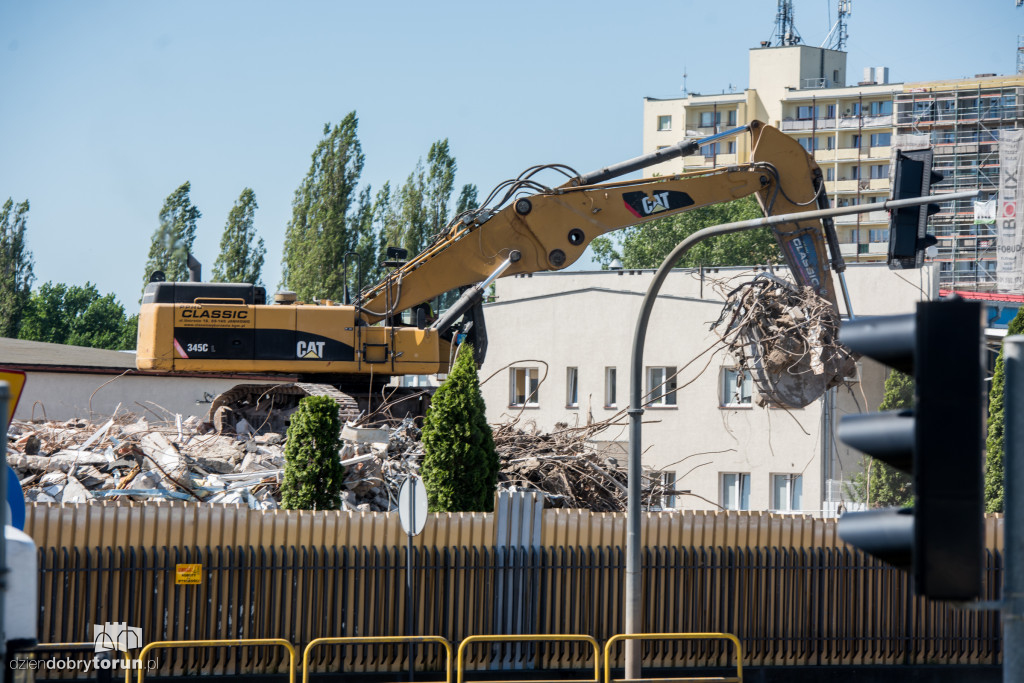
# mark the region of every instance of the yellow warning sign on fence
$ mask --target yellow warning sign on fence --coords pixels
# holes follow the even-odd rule
[[[202,583],[202,564],[176,564],[175,583],[179,585],[197,585]]]

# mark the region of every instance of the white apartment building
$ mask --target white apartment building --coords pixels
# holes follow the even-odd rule
[[[888,68],[866,68],[863,80],[854,86],[846,86],[846,52],[802,45],[752,48],[749,54],[750,86],[741,93],[702,95],[693,93],[683,98],[666,99],[644,98],[643,151],[648,153],[686,139],[702,138],[760,119],[797,139],[813,156],[825,174],[826,186],[833,207],[882,202],[888,198],[893,126],[893,98],[902,86],[888,83]],[[885,260],[888,246],[888,216],[885,210],[836,218],[836,226],[842,254],[849,262]],[[740,136],[703,146],[699,156],[679,159],[646,169],[647,176],[693,171],[750,161],[746,136]]]
[[[750,268],[721,268],[714,272],[678,269],[670,273],[652,313],[644,357],[644,392],[680,370],[674,391],[659,391],[643,417],[643,462],[676,489],[691,492],[662,502],[662,506],[684,509],[728,508],[834,514],[839,505],[850,502],[842,483],[860,469],[860,456],[834,439],[834,424],[842,414],[878,410],[886,369],[868,360],[862,361],[850,382],[801,410],[764,408],[754,405],[750,378],[738,382],[735,362],[728,353],[713,348],[718,336],[708,328],[719,316],[726,292],[755,274]],[[503,422],[512,417],[545,431],[553,431],[559,422],[574,426],[616,418],[617,423],[593,438],[625,468],[628,438],[625,412],[629,399],[629,364],[636,318],[654,271],[611,270],[586,272],[540,273],[497,280],[496,301],[485,306],[492,341],[480,376],[490,422]],[[909,314],[917,301],[937,296],[936,270],[891,271],[883,264],[851,265],[846,274],[855,315]]]

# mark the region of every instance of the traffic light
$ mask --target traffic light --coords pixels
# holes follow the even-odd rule
[[[914,501],[913,508],[893,508],[846,513],[839,519],[839,533],[843,540],[904,570],[912,570],[917,593],[936,599],[967,600],[981,595],[983,540],[983,456],[982,311],[980,302],[951,299],[918,303],[916,314],[859,319],[842,324],[839,340],[850,349],[915,377],[915,404],[910,410],[848,416],[841,419],[837,435],[842,442],[912,475]]]
[[[928,217],[941,209],[937,203],[892,209],[890,217],[888,261],[890,269],[913,269],[922,267],[925,249],[937,243],[935,236],[926,234]],[[894,200],[917,198],[929,195],[931,185],[943,179],[943,175],[932,170],[932,149],[908,151],[896,150],[894,178],[890,198]]]

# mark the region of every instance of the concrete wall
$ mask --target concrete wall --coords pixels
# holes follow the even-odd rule
[[[650,322],[643,365],[681,367],[677,406],[648,408],[644,416],[644,465],[677,474],[677,488],[690,490],[697,495],[677,498],[677,508],[708,509],[720,502],[722,473],[750,474],[750,509],[769,509],[772,474],[802,474],[802,509],[812,511],[821,510],[826,479],[849,479],[861,458],[833,440],[830,426],[822,439],[823,400],[800,410],[721,407],[722,369],[735,363],[722,351],[707,352],[718,340],[708,325],[719,317],[724,293],[753,275],[748,269],[724,268],[702,280],[694,270],[675,270],[666,282]],[[543,274],[502,279],[497,282],[497,302],[486,307],[490,347],[480,378],[489,378],[482,387],[492,423],[515,417],[550,431],[561,421],[576,426],[615,417],[625,425],[623,411],[628,405],[630,350],[642,295],[650,283],[652,271],[599,271]],[[847,278],[856,315],[912,313],[916,301],[937,293],[932,270],[893,272],[883,265],[850,266]],[[885,369],[866,360],[861,367],[861,379],[835,393],[835,415],[878,409]],[[542,378],[537,406],[510,407],[510,367],[537,367]],[[617,368],[616,407],[604,406],[605,368]],[[579,407],[566,407],[568,367],[578,367]],[[594,437],[596,441],[628,441],[625,426],[615,426]]]
[[[214,396],[243,381],[234,379],[146,376],[41,372],[30,371],[15,414],[15,419],[46,418],[53,420],[65,420],[73,418],[104,420],[110,417],[120,404],[121,411],[135,412],[152,420],[157,417],[173,420],[175,412],[184,418],[193,415],[204,416],[209,407],[207,403],[196,404],[207,395]]]

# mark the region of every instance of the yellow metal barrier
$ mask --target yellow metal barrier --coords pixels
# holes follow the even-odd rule
[[[595,638],[588,635],[531,634],[529,635],[486,635],[468,636],[460,644],[456,658],[457,666],[457,683],[466,683],[463,656],[468,646],[474,643],[483,642],[540,642],[563,641],[588,642],[593,647],[594,657],[594,678],[584,680],[578,678],[578,683],[600,683],[599,654],[599,645]],[[533,679],[523,679],[530,680],[534,683],[555,683],[555,681],[540,681]],[[491,683],[515,683],[511,681],[495,682]],[[556,681],[572,680],[560,678]]]
[[[723,633],[658,633],[656,634],[623,634],[615,635],[606,642],[604,647],[605,683],[619,683],[649,681],[658,681],[662,683],[680,683],[694,681],[713,681],[723,683],[742,683],[742,647],[737,637],[731,634]],[[676,639],[688,640],[705,639],[718,639],[729,640],[734,644],[736,653],[736,677],[730,677],[665,678],[653,679],[646,678],[640,679],[612,679],[611,674],[611,648],[615,643],[628,640],[673,640]]]
[[[329,645],[375,644],[394,643],[406,643],[410,644],[431,643],[442,644],[446,651],[446,677],[444,683],[451,683],[452,661],[452,650],[450,642],[441,636],[423,636],[337,637],[318,638],[310,642],[304,650],[302,660],[302,683],[308,683],[309,665],[309,654],[315,647]]]
[[[58,652],[72,652],[87,648],[95,648],[95,642],[91,641],[87,642],[42,643],[25,648],[19,652],[34,653],[47,650]],[[125,659],[124,672],[125,670],[125,683],[131,683],[131,664],[132,660],[129,652],[125,650],[120,650]],[[17,655],[18,651],[12,654]]]
[[[140,652],[138,658],[139,666],[137,683],[143,683],[145,667],[144,656],[155,649],[172,648],[217,647],[245,647],[265,645],[277,645],[285,648],[289,654],[289,683],[295,683],[296,659],[296,652],[294,647],[288,640],[275,638],[265,639],[236,639],[181,641],[159,641],[147,644]]]

